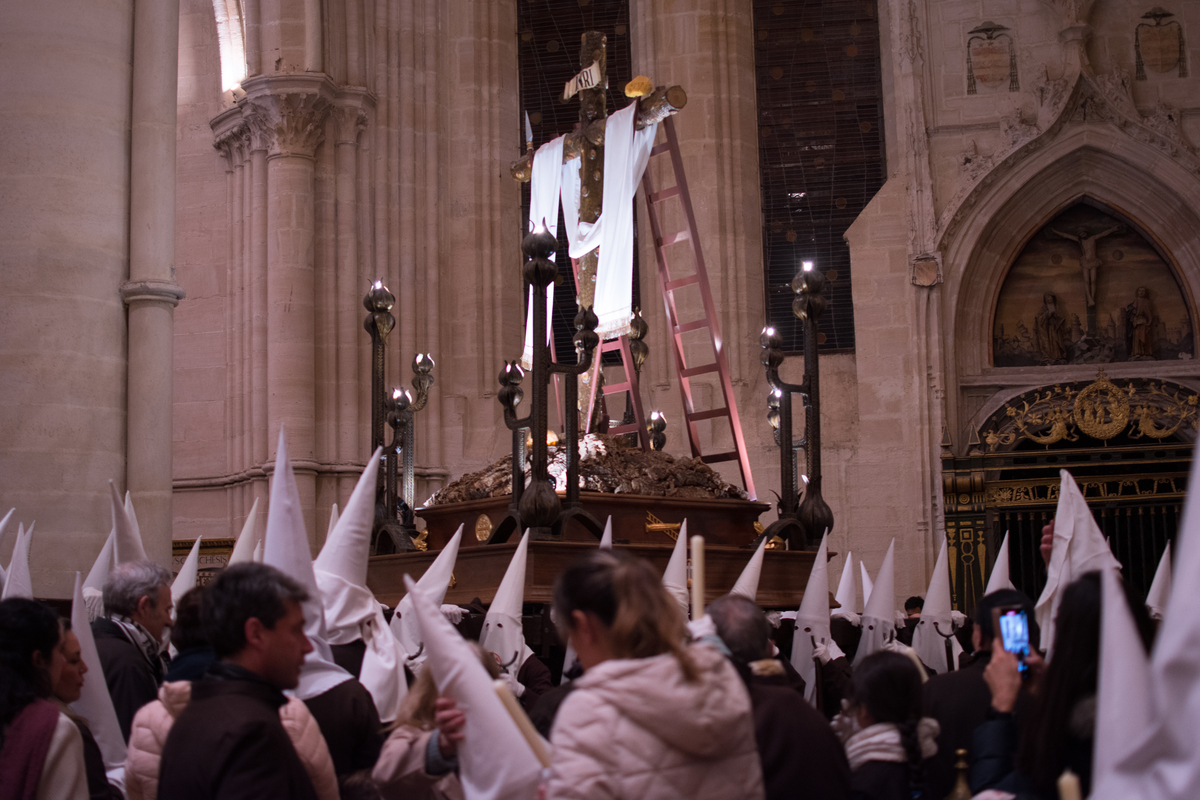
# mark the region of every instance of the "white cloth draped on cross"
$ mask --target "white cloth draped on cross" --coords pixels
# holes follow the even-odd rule
[[[531,182],[530,231],[540,224],[557,236],[557,210],[554,205],[561,199],[571,258],[576,259],[599,247],[594,307],[600,323],[597,332],[605,339],[621,334],[632,318],[633,200],[649,159],[657,129],[657,123],[636,131],[637,103],[631,103],[607,117],[604,144],[604,211],[594,223],[580,222],[580,164],[573,159],[562,165],[562,137],[544,145],[535,154]],[[532,311],[527,314],[524,363],[532,358]],[[551,170],[553,164],[561,164],[561,171]]]

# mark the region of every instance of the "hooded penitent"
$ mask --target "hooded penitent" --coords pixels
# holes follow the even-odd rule
[[[89,622],[99,618],[104,615],[103,597],[103,587],[115,564],[115,545],[116,533],[115,528],[111,532],[83,583],[82,588],[83,597],[89,616]]]
[[[1004,589],[1016,589],[1010,580],[1009,561],[1009,532],[1006,531],[1003,541],[998,551],[992,571],[985,591],[985,595]]]
[[[0,594],[0,600],[12,598],[18,598],[33,599],[32,583],[29,567],[29,558],[34,522],[27,531],[23,525],[19,525],[17,537],[5,580],[3,590]]]
[[[464,738],[457,751],[458,772],[465,800],[528,800],[536,795],[541,766],[495,692],[493,683],[474,650],[454,629],[440,612],[438,604],[405,575],[405,582],[425,646],[428,664],[435,679],[439,694],[453,699],[465,717]]]
[[[454,570],[464,528],[461,524],[457,531],[417,582],[416,586],[440,608],[445,598]],[[412,599],[406,594],[397,605],[390,624],[391,632],[404,651],[407,663],[414,672],[420,669],[426,660],[419,627],[414,610]]]
[[[171,588],[172,601],[177,604],[182,596],[196,586],[198,577],[198,561],[202,537],[198,537],[173,582]]]
[[[607,520],[600,542],[599,547],[601,549],[607,549],[611,550],[613,545],[612,518],[610,514]]]
[[[1096,700],[1097,704],[1093,756],[1093,785],[1098,784],[1130,750],[1132,744],[1149,728],[1152,712],[1149,663],[1124,593],[1119,575],[1115,570],[1105,569],[1101,571],[1102,593],[1102,610]]]
[[[371,535],[374,521],[377,474],[382,448],[378,448],[368,462],[342,514],[337,520],[313,566],[325,614],[327,641],[331,644],[347,644],[361,640],[366,644],[359,680],[372,696],[382,721],[388,723],[396,718],[400,702],[407,692],[404,664],[405,655],[398,641],[389,631],[380,605],[366,584]]]
[[[831,639],[830,624],[827,545],[828,532],[823,537],[815,558],[795,621],[795,629],[791,654],[791,663],[805,680],[805,699],[815,706],[817,685],[815,664],[813,657],[813,642],[824,643]]]
[[[951,604],[947,541],[944,537],[926,594],[920,618],[913,635],[912,646],[923,663],[942,675],[954,666],[947,662],[946,644],[948,640],[954,649],[955,660],[962,647],[953,635],[953,625]]]
[[[687,581],[687,519],[682,522],[669,562],[663,576],[662,582],[664,587],[674,600],[679,604],[685,619],[689,616],[689,591]]]
[[[873,587],[873,584],[870,578],[864,563],[860,560],[859,564],[860,568],[862,599],[862,606],[865,612]]]
[[[305,631],[315,649],[305,657],[299,685],[293,694],[301,700],[311,699],[352,678],[351,674],[335,664],[328,644],[322,604],[315,578],[299,495],[288,453],[284,431],[281,426],[276,457],[276,466],[271,485],[268,515],[264,540],[263,562],[278,569],[296,581],[307,591],[310,598],[303,603]]]
[[[1171,564],[1171,546],[1168,542],[1158,566],[1145,603],[1151,617],[1156,620],[1161,620],[1165,612],[1171,592],[1172,583]]]
[[[757,593],[761,574],[767,539],[764,535],[755,551],[732,588],[730,594],[740,595],[756,602]]]
[[[73,710],[85,719],[100,749],[106,770],[111,770],[123,767],[126,759],[126,746],[106,683],[88,619],[90,611],[84,599],[81,578],[77,572],[71,613],[72,629],[79,641],[81,657],[90,674],[85,678],[80,698],[72,704]]]
[[[883,648],[884,644],[895,638],[894,568],[894,538],[886,554],[870,594],[862,616],[862,634],[853,665],[858,665],[867,656]]]
[[[118,493],[114,483],[109,480],[112,520],[113,527],[116,531],[114,555],[116,565],[147,558],[137,524],[130,515],[131,503],[128,509]]]
[[[1113,555],[1075,481],[1068,471],[1061,470],[1061,488],[1055,519],[1052,554],[1047,570],[1047,583],[1035,606],[1037,620],[1041,630],[1041,640],[1047,648],[1047,659],[1051,658],[1055,631],[1055,622],[1062,593],[1066,586],[1087,572],[1105,569],[1120,569],[1120,564]]]
[[[255,557],[255,552],[262,539],[257,535],[257,516],[258,498],[256,498],[237,539],[232,553],[228,561],[229,565],[261,560]]]
[[[480,644],[483,649],[498,656],[502,670],[515,677],[527,658],[532,654],[532,650],[526,645],[521,621],[529,535],[527,531],[522,537],[485,617],[483,631],[480,638]]]
[[[854,585],[853,554],[849,550],[846,555],[835,598],[840,607],[831,611],[831,616],[843,617],[858,625],[860,620],[858,611],[857,596]]]
[[[2,544],[5,531],[11,519],[15,512],[15,507],[8,512],[0,522],[0,544]],[[0,564],[0,593],[2,593],[6,574],[5,568]]]
[[[1130,752],[1116,762],[1112,770],[1106,770],[1094,784],[1091,797],[1100,800],[1192,800],[1200,795],[1200,761],[1195,743],[1200,739],[1200,652],[1196,649],[1200,638],[1200,602],[1196,581],[1181,581],[1174,583],[1162,623],[1159,629],[1150,666],[1150,725],[1141,736],[1129,737]],[[1192,576],[1200,574],[1200,491],[1200,459],[1194,459],[1188,484],[1191,489],[1186,500],[1182,521],[1175,541],[1176,561],[1181,575]]]
[[[327,527],[326,540],[330,537],[339,520],[339,507],[337,503],[333,503],[331,509],[329,522]]]

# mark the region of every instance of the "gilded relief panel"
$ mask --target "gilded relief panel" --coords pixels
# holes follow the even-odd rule
[[[993,317],[993,364],[998,367],[1023,367],[1069,364],[1100,364],[1113,362],[1188,359],[1195,356],[1194,334],[1187,303],[1170,267],[1150,241],[1135,228],[1087,202],[1080,202],[1064,211],[1035,234],[1024,247],[1007,274]]]

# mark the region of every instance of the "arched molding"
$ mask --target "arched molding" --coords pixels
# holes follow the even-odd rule
[[[1196,314],[1195,299],[1200,289],[1200,180],[1156,150],[1132,140],[1114,129],[1091,125],[1075,127],[1005,175],[975,207],[946,251],[943,309],[955,345],[948,352],[951,383],[989,383],[1026,386],[1040,382],[1045,368],[992,368],[990,361],[992,313],[1006,274],[1028,239],[1054,216],[1082,198],[1092,198],[1135,223],[1167,257],[1175,270],[1193,318]],[[1109,365],[1111,374],[1124,376],[1198,373],[1195,362],[1133,362]],[[1077,365],[1053,368],[1062,379],[1080,380],[1095,372],[1094,365]]]

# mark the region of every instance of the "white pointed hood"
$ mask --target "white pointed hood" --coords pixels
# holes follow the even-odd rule
[[[828,531],[821,540],[795,620],[795,631],[790,659],[793,666],[805,680],[805,698],[811,705],[816,703],[816,671],[813,659],[813,642],[826,643],[831,639],[827,553]]]
[[[1047,651],[1047,659],[1051,658],[1055,632],[1055,622],[1062,593],[1066,586],[1087,572],[1109,568],[1120,570],[1120,565],[1107,544],[1073,477],[1065,470],[1061,470],[1061,488],[1055,519],[1052,554],[1047,570],[1047,583],[1035,606],[1037,620],[1042,632],[1042,641]]]
[[[1096,699],[1097,703],[1093,757],[1093,781],[1098,784],[1131,749],[1131,745],[1148,729],[1152,716],[1149,663],[1133,617],[1127,603],[1119,575],[1115,570],[1105,569],[1101,571],[1102,610]]]
[[[416,586],[440,608],[445,598],[454,570],[464,528],[461,524],[454,535],[417,582]],[[406,594],[398,603],[390,623],[390,630],[404,651],[406,660],[414,672],[420,669],[426,661],[419,628],[412,599]]]
[[[232,553],[228,561],[229,565],[262,560],[255,557],[255,552],[262,541],[257,532],[257,511],[259,499],[255,498],[254,502],[237,539]]]
[[[144,547],[144,540],[141,535],[140,530],[140,525],[131,498],[131,493],[127,490],[124,496],[124,502],[123,504],[126,516],[129,522],[131,530],[137,541],[142,542]]]
[[[260,540],[255,546],[252,556],[253,563],[263,563],[264,555],[264,543]]]
[[[173,582],[171,588],[172,601],[176,604],[183,595],[197,586],[198,572],[198,562],[202,537],[198,537]]]
[[[466,800],[528,800],[536,795],[542,767],[495,692],[493,683],[474,650],[440,613],[439,606],[408,577],[404,576],[408,597],[412,597],[415,614],[426,649],[428,663],[436,682],[439,694],[453,699],[466,718],[463,741],[458,748],[459,777]]]
[[[847,551],[835,598],[840,607],[831,611],[831,616],[845,618],[857,625],[859,621],[859,608],[854,583],[854,572],[853,567],[854,561],[852,551]]]
[[[74,711],[88,722],[89,728],[99,747],[107,771],[124,766],[126,755],[126,746],[107,686],[90,626],[89,610],[83,596],[83,587],[80,575],[77,571],[76,576],[71,617],[72,629],[80,643],[81,657],[88,670],[79,700],[71,704]]]
[[[521,621],[525,582],[529,534],[527,530],[517,547],[485,618],[480,644],[483,649],[499,656],[502,670],[515,676],[532,651],[526,644]]]
[[[9,523],[15,512],[15,507],[8,512],[0,522],[0,545],[2,545],[5,531]],[[2,593],[6,574],[5,568],[0,564],[0,593]]]
[[[855,667],[867,656],[883,648],[885,643],[895,638],[894,564],[894,539],[893,539],[883,561],[862,616],[862,634],[854,662]]]
[[[19,598],[34,599],[29,564],[29,560],[34,522],[27,531],[23,525],[19,525],[17,537],[7,573],[3,589],[0,593],[0,600],[12,598]]]
[[[331,509],[329,522],[327,527],[326,540],[330,537],[339,520],[339,507],[337,503],[333,503]]]
[[[304,602],[305,630],[315,649],[305,657],[299,687],[293,692],[300,700],[310,699],[354,677],[335,664],[327,641],[322,605],[312,566],[312,561],[298,491],[289,457],[284,431],[281,426],[274,473],[271,483],[269,507],[264,542],[263,562],[282,571],[306,589],[310,598]]]
[[[325,616],[327,639],[330,644],[347,644],[362,640],[366,645],[359,680],[373,697],[382,722],[395,721],[401,700],[408,693],[404,670],[404,653],[399,643],[389,631],[380,605],[366,583],[371,535],[374,523],[377,472],[382,448],[378,448],[368,462],[346,506],[345,513],[338,518],[313,566]]]
[[[1100,800],[1128,800],[1132,798],[1160,800],[1188,800],[1200,796],[1200,760],[1196,756],[1196,743],[1200,738],[1200,656],[1196,644],[1200,639],[1200,603],[1198,599],[1198,584],[1194,581],[1174,581],[1165,615],[1158,632],[1150,667],[1151,703],[1149,728],[1139,737],[1129,737],[1131,752],[1118,759],[1113,769],[1102,771],[1090,797]],[[1175,542],[1175,558],[1180,576],[1200,576],[1200,459],[1193,459],[1182,519]]]
[[[375,513],[375,497],[379,462],[382,451],[381,446],[374,453],[367,463],[346,506],[345,513],[339,516],[331,515],[332,528],[318,556],[313,564],[314,569],[339,577],[351,585],[365,587],[370,553],[370,543]],[[334,622],[327,619],[331,629],[336,626]]]
[[[115,549],[116,531],[114,526],[86,578],[83,582],[82,589],[83,598],[89,614],[89,622],[104,616],[104,610],[102,593],[104,584],[115,565]]]
[[[115,566],[132,561],[143,560],[147,558],[137,525],[132,519],[116,488],[115,484],[109,480],[112,521],[113,527],[116,531],[115,552]]]
[[[985,595],[1004,589],[1016,589],[1010,580],[1009,559],[1009,533],[1007,530],[997,554],[991,574],[985,591]]]
[[[609,515],[600,541],[599,548],[612,550],[613,545],[612,517]]]
[[[865,612],[873,588],[873,584],[870,578],[864,563],[860,560],[859,564],[860,568],[860,572],[862,597],[862,606]]]
[[[945,674],[953,665],[948,663],[945,644],[953,629],[950,588],[947,539],[943,537],[939,553],[925,597],[920,619],[913,634],[912,646],[923,663],[940,674]]]
[[[1146,598],[1145,604],[1151,617],[1156,620],[1161,620],[1164,616],[1171,592],[1172,584],[1171,544],[1168,542],[1157,568],[1152,584]]]
[[[755,551],[732,588],[730,594],[741,595],[755,602],[759,585],[767,538],[764,534]]]
[[[662,578],[664,588],[679,605],[686,621],[689,614],[689,591],[687,581],[687,564],[688,560],[687,551],[687,519],[682,522],[669,562]]]

